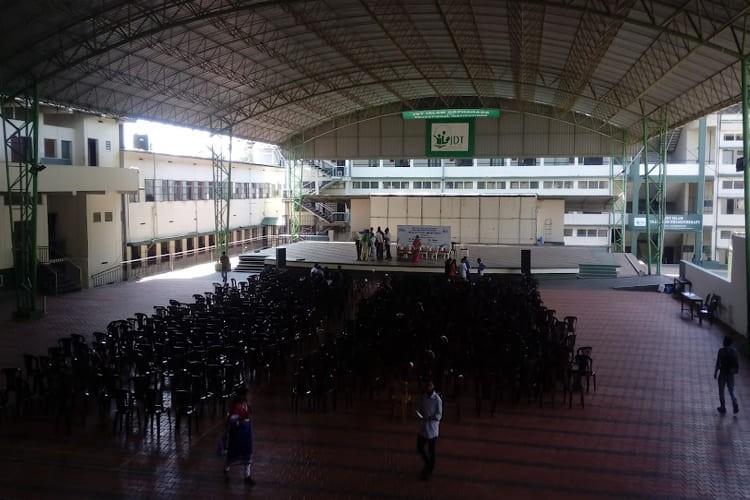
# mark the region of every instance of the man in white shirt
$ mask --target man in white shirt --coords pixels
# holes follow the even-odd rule
[[[442,401],[439,395],[435,391],[435,387],[433,381],[428,381],[426,385],[426,391],[423,395],[416,415],[421,419],[420,428],[417,438],[417,450],[424,462],[424,467],[422,471],[421,478],[425,480],[429,479],[433,472],[435,464],[436,454],[436,443],[439,433],[439,426],[442,415]]]

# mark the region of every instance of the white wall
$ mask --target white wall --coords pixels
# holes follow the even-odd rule
[[[537,239],[537,199],[532,196],[371,196],[370,201],[368,227],[390,227],[393,233],[399,225],[418,225],[449,226],[451,230],[451,239],[467,243],[504,244],[531,244]],[[352,228],[360,228],[353,223]]]
[[[544,234],[545,241],[550,242],[563,243],[563,236],[565,213],[565,202],[562,198],[558,200],[546,199],[537,201],[537,231],[538,235]]]
[[[110,193],[103,195],[86,195],[86,202],[88,245],[87,258],[88,275],[92,275],[118,264],[122,259],[123,244],[122,240],[121,203],[121,195],[116,193]],[[94,213],[98,213],[102,216],[100,222],[94,222]],[[112,221],[106,221],[106,212],[112,212]]]
[[[721,321],[740,334],[745,335],[747,331],[747,307],[745,245],[744,237],[733,235],[732,240],[733,249],[729,281],[687,261],[683,261],[685,268],[685,278],[691,281],[694,292],[704,297],[709,293],[718,294],[721,298],[718,316]]]

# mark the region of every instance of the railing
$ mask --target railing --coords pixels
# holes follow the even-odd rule
[[[98,287],[106,285],[118,283],[123,280],[124,266],[120,264],[94,274],[90,278],[90,287]]]
[[[58,294],[62,283],[68,281],[72,283],[77,289],[83,288],[83,276],[82,269],[68,258],[63,258],[51,263],[43,263],[38,266],[38,274],[46,274],[52,276],[53,288],[54,293]]]
[[[216,261],[218,258],[215,244],[206,247],[178,252],[169,255],[151,256],[128,260],[92,275],[90,281],[92,287],[98,287],[176,270]],[[240,240],[228,243],[228,254],[237,253],[242,253],[263,248],[274,247],[290,243],[294,240],[291,235],[269,235]]]

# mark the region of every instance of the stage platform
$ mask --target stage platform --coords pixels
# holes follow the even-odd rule
[[[632,265],[624,254],[613,254],[602,248],[592,247],[548,245],[542,246],[468,244],[455,247],[458,261],[464,255],[468,255],[472,270],[476,269],[478,257],[487,265],[486,274],[518,274],[521,270],[521,250],[528,249],[531,253],[531,273],[539,275],[578,275],[580,265],[617,266],[617,277],[638,276],[638,269]],[[393,260],[373,261],[357,261],[354,242],[332,242],[304,241],[284,246],[286,250],[286,265],[291,268],[310,267],[316,263],[330,267],[340,265],[347,270],[375,270],[379,272],[442,273],[444,268],[444,259],[422,259],[419,264],[404,260],[397,260],[394,245]],[[276,248],[270,248],[251,254],[256,256],[263,253],[267,265],[276,266]],[[631,255],[631,262],[637,262]]]

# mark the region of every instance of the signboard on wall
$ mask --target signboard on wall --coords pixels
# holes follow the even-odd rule
[[[664,216],[664,231],[699,231],[702,227],[701,220],[701,216],[697,214],[669,214]],[[632,229],[646,229],[646,215],[637,215],[632,217]],[[655,231],[659,224],[658,217],[652,214],[650,218],[651,231]]]
[[[405,120],[428,119],[434,119],[473,118],[477,117],[484,118],[499,118],[500,114],[500,110],[496,108],[474,109],[475,108],[463,109],[446,109],[424,110],[415,110],[402,112],[402,118]]]
[[[426,157],[473,157],[474,153],[474,119],[438,119],[438,120],[426,120]]]
[[[428,247],[447,249],[451,249],[451,230],[450,226],[405,225],[397,225],[397,242],[398,246],[411,246],[414,239],[418,234],[423,246]]]

